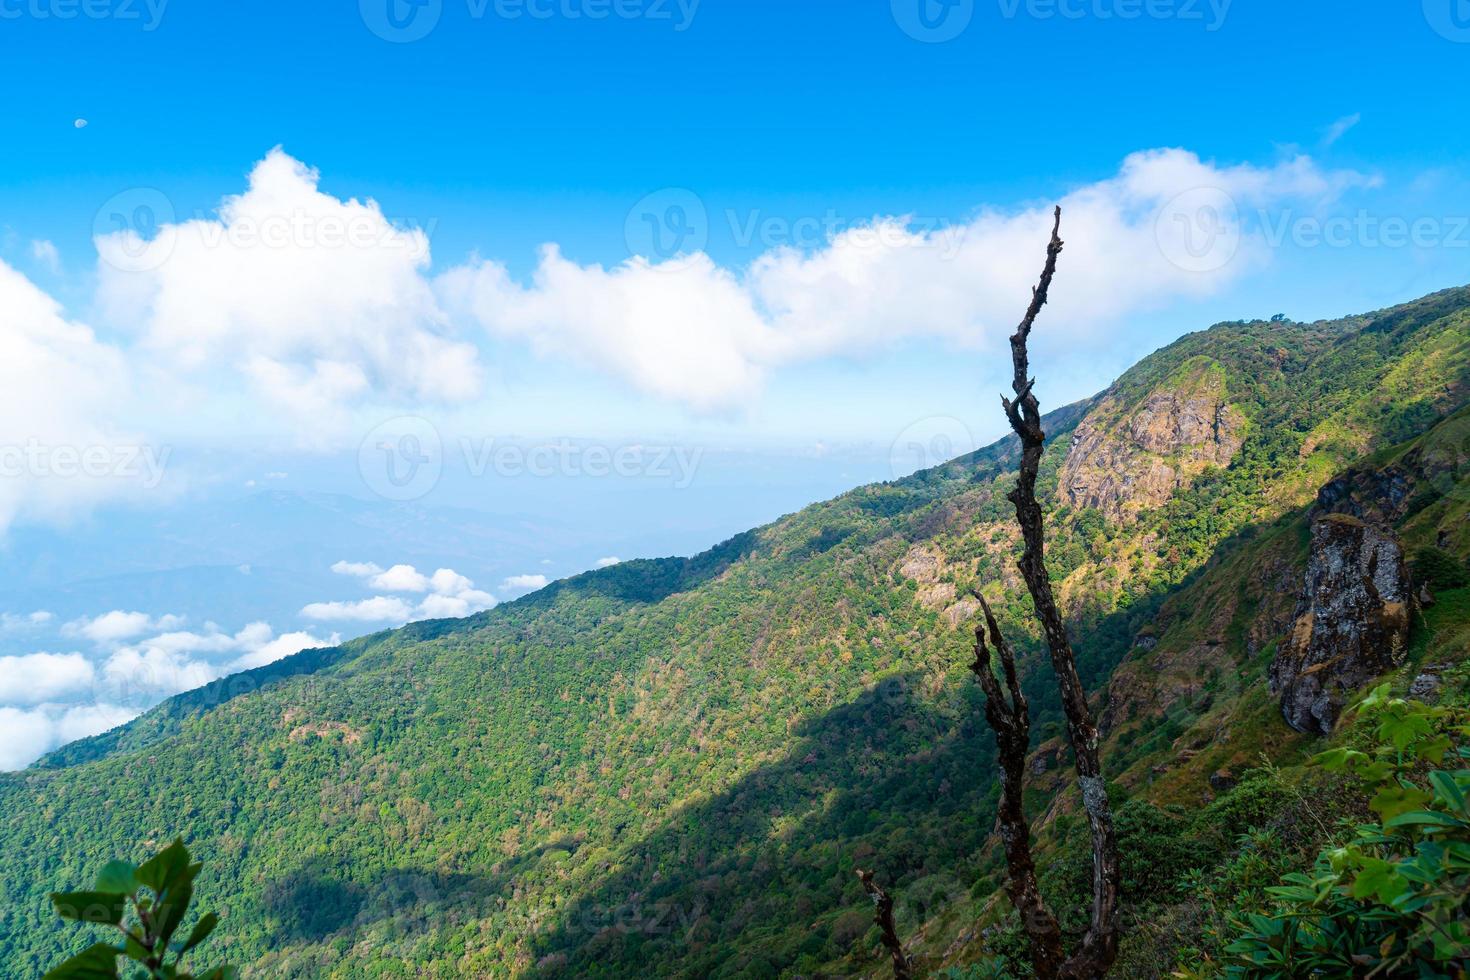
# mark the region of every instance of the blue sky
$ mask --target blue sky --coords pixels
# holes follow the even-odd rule
[[[1008,204],[1105,176],[1131,151],[1177,145],[1220,160],[1260,160],[1289,142],[1311,149],[1332,121],[1356,113],[1364,120],[1331,154],[1340,163],[1400,172],[1466,164],[1466,131],[1453,120],[1470,49],[1437,34],[1416,4],[1231,1],[1220,18],[1206,1],[1177,0],[1174,18],[1098,19],[1111,0],[1074,0],[1081,18],[1027,16],[1040,3],[976,2],[967,28],[949,43],[921,44],[901,31],[888,0],[813,2],[699,0],[686,28],[674,1],[635,0],[663,18],[496,17],[494,0],[477,20],[468,0],[444,0],[436,29],[417,43],[387,44],[368,30],[356,4],[166,2],[156,20],[143,0],[91,0],[117,16],[102,19],[14,16],[68,0],[6,0],[0,26],[0,78],[16,97],[6,100],[0,202],[7,224],[50,238],[74,254],[85,246],[96,201],[134,183],[165,187],[182,211],[212,207],[270,147],[278,145],[322,172],[325,187],[343,195],[372,195],[393,215],[436,221],[435,254],[455,258],[474,248],[526,267],[535,244],[555,239],[578,259],[612,261],[623,257],[622,216],[642,194],[666,186],[691,187],[724,207],[791,215],[813,212],[962,214],[981,203]],[[543,0],[548,8],[576,10],[598,0]]]
[[[1470,134],[1463,103],[1470,58],[1470,0],[1274,3],[1238,0],[371,0],[354,3],[169,0],[0,0],[0,506],[0,546],[13,550],[0,594],[0,697],[0,769],[131,716],[171,692],[302,647],[412,618],[468,612],[600,562],[697,548],[842,489],[935,463],[1000,435],[1005,343],[1040,263],[1052,203],[1063,203],[1068,251],[1033,344],[1047,408],[1099,391],[1143,353],[1221,319],[1360,313],[1470,280]]]

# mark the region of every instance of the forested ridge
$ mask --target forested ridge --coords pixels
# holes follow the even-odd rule
[[[112,856],[138,860],[180,835],[204,866],[197,893],[223,916],[209,953],[262,977],[650,976],[729,977],[887,975],[856,866],[877,869],[922,975],[994,976],[1026,962],[1000,893],[1003,861],[994,845],[994,742],[969,665],[979,589],[1020,651],[1035,737],[1029,800],[1042,827],[1043,889],[1062,900],[1084,887],[1086,831],[1066,782],[1058,703],[1014,563],[1020,546],[1009,502],[1016,444],[1013,439],[897,482],[861,488],[736,537],[694,558],[635,561],[575,577],[468,620],[423,623],[295,657],[173,700],[119,731],[64,748],[23,773],[0,775],[1,974],[35,977],[82,938],[55,925],[45,894],[81,881]],[[1103,394],[1050,415],[1038,489],[1048,514],[1048,560],[1101,724],[1124,861],[1125,944],[1117,975],[1146,976],[1222,961],[1230,937],[1223,910],[1266,908],[1263,888],[1310,864],[1340,819],[1367,815],[1366,799],[1345,779],[1304,763],[1332,743],[1288,729],[1266,680],[1266,668],[1290,628],[1323,486],[1371,487],[1388,468],[1407,485],[1402,503],[1383,515],[1437,594],[1415,617],[1408,662],[1387,680],[1401,692],[1432,664],[1444,703],[1463,701],[1470,626],[1470,522],[1470,291],[1461,288],[1378,313],[1310,324],[1279,320],[1218,324],[1148,356]],[[1339,738],[1362,737],[1349,716]]]

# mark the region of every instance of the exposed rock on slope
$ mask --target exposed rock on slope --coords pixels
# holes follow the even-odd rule
[[[1139,405],[1129,408],[1111,393],[1078,427],[1060,476],[1062,497],[1071,506],[1097,508],[1113,520],[1163,504],[1177,487],[1186,486],[1206,467],[1227,465],[1244,444],[1245,420],[1240,411],[1226,401],[1224,371],[1207,358],[1194,358],[1173,377],[1151,392]]]
[[[1327,514],[1314,520],[1305,589],[1291,633],[1270,667],[1271,691],[1280,694],[1283,717],[1295,729],[1320,734],[1330,733],[1347,699],[1366,682],[1402,663],[1407,650],[1412,594],[1401,547],[1393,534],[1343,514]]]

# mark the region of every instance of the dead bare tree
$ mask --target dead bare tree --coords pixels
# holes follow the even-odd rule
[[[874,922],[879,928],[882,934],[882,941],[891,953],[895,980],[911,980],[912,976],[910,963],[903,950],[901,941],[897,933],[893,911],[894,901],[882,888],[875,884],[873,871],[856,869],[856,873],[868,895],[872,898],[875,906]]]
[[[972,591],[984,611],[985,623],[975,627],[975,661],[971,665],[986,694],[985,714],[997,737],[1002,789],[998,818],[1008,872],[1008,895],[1026,927],[1034,972],[1038,978],[1058,977],[1064,958],[1062,936],[1058,922],[1040,895],[1030,845],[1030,829],[1023,810],[1023,774],[1030,733],[1028,707],[1016,676],[1013,651],[1001,633],[987,602],[978,591]],[[1004,672],[1007,694],[1003,696],[986,641],[986,625]]]
[[[987,623],[976,630],[976,661],[972,666],[987,694],[986,717],[996,732],[1003,781],[999,818],[1008,867],[1008,892],[1028,935],[1033,965],[1039,979],[1089,980],[1104,975],[1116,958],[1118,938],[1118,861],[1112,816],[1101,768],[1098,735],[1076,667],[1075,659],[1044,563],[1044,519],[1035,491],[1045,438],[1029,365],[1027,342],[1035,321],[1046,301],[1063,243],[1059,235],[1062,210],[1057,206],[1045,264],[1027,311],[1010,340],[1014,373],[1012,384],[1014,399],[1001,396],[1005,414],[1022,447],[1017,484],[1009,495],[1022,531],[1023,551],[1018,564],[1044,632],[1063,706],[1083,805],[1088,817],[1092,844],[1093,880],[1090,924],[1077,951],[1064,958],[1059,923],[1038,892],[1029,829],[1022,804],[1022,777],[1029,739],[1029,713],[1018,683],[1013,649],[1004,639],[987,603],[980,597]],[[985,635],[987,629],[1007,686],[1004,695],[994,671]]]

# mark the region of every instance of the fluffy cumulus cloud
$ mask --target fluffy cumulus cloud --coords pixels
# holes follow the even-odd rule
[[[742,270],[723,268],[701,252],[660,263],[637,257],[613,268],[574,263],[554,245],[546,246],[529,283],[518,282],[500,262],[481,261],[447,272],[437,283],[447,306],[498,336],[517,338],[550,355],[581,358],[645,391],[707,411],[747,402],[772,370],[801,361],[872,351],[907,339],[926,338],[983,351],[999,350],[1016,314],[1016,292],[1031,280],[1052,219],[1048,206],[1008,212],[983,211],[965,223],[924,231],[907,217],[879,217],[843,230],[817,249],[774,248]],[[1069,247],[1068,288],[1056,295],[1051,320],[1064,343],[1081,339],[1137,310],[1218,290],[1264,258],[1264,242],[1243,220],[1248,209],[1286,201],[1317,203],[1373,181],[1359,173],[1325,170],[1304,156],[1270,166],[1218,166],[1182,149],[1133,153],[1112,178],[1075,189],[1062,197]]]
[[[380,566],[370,562],[349,562],[344,560],[334,563],[331,567],[331,571],[337,574],[360,577],[366,577],[376,575],[383,571]]]
[[[339,635],[320,637],[307,632],[294,632],[278,635],[268,623],[254,622],[231,634],[210,623],[201,631],[172,630],[114,648],[97,669],[96,692],[98,701],[143,707],[181,691],[194,689],[221,677],[268,664],[306,649],[329,646],[339,643]]]
[[[25,767],[41,755],[65,743],[97,734],[124,723],[171,695],[199,687],[226,676],[274,662],[305,649],[333,645],[341,640],[337,633],[323,638],[305,630],[277,635],[268,624],[257,621],[232,634],[210,623],[198,631],[179,630],[182,617],[116,611],[67,623],[66,630],[92,641],[98,649],[90,656],[79,653],[42,653],[0,657],[0,771]]]
[[[23,768],[45,753],[66,743],[107,731],[127,722],[137,715],[136,711],[121,706],[104,704],[71,705],[50,705],[28,710],[0,706],[0,771],[9,771]]]
[[[95,680],[94,666],[80,653],[57,654],[43,652],[28,655],[0,657],[0,705],[33,705],[60,699],[87,691]]]
[[[183,624],[183,618],[167,614],[156,618],[145,612],[114,610],[97,616],[73,621],[63,628],[63,632],[69,635],[79,635],[100,644],[106,644],[135,637],[150,631],[173,629]]]
[[[548,577],[542,574],[524,574],[507,577],[500,587],[507,592],[527,592],[544,588],[548,583]]]
[[[430,586],[430,579],[416,570],[412,565],[398,564],[370,578],[369,583],[373,588],[396,592],[426,592]]]
[[[127,228],[98,237],[101,306],[116,320],[137,330],[143,352],[194,372],[215,365],[240,365],[260,396],[276,407],[322,421],[356,400],[373,394],[415,401],[452,401],[474,397],[481,386],[476,347],[458,338],[437,304],[426,271],[431,259],[425,231],[393,224],[373,200],[340,199],[319,189],[318,173],[276,148],[252,169],[245,192],[225,199],[214,216],[163,222],[156,230]]]
[[[354,601],[329,601],[308,603],[301,611],[301,615],[309,619],[321,621],[350,621],[374,623],[400,623],[409,621],[413,608],[400,598],[379,596]]]
[[[441,568],[430,574],[424,574],[409,564],[396,564],[385,570],[375,563],[343,561],[335,562],[331,569],[337,573],[362,579],[367,588],[388,592],[422,594],[422,598],[415,602],[397,595],[377,595],[360,599],[312,602],[301,610],[302,617],[323,622],[353,622],[390,625],[435,618],[461,618],[493,607],[497,601],[493,595],[475,588],[471,579],[451,569]]]
[[[0,532],[17,518],[64,519],[79,509],[112,497],[147,492],[153,472],[138,435],[118,426],[113,420],[130,395],[130,363],[120,350],[101,341],[89,327],[66,318],[58,303],[11,266],[0,260],[0,390],[5,391],[0,403]]]

